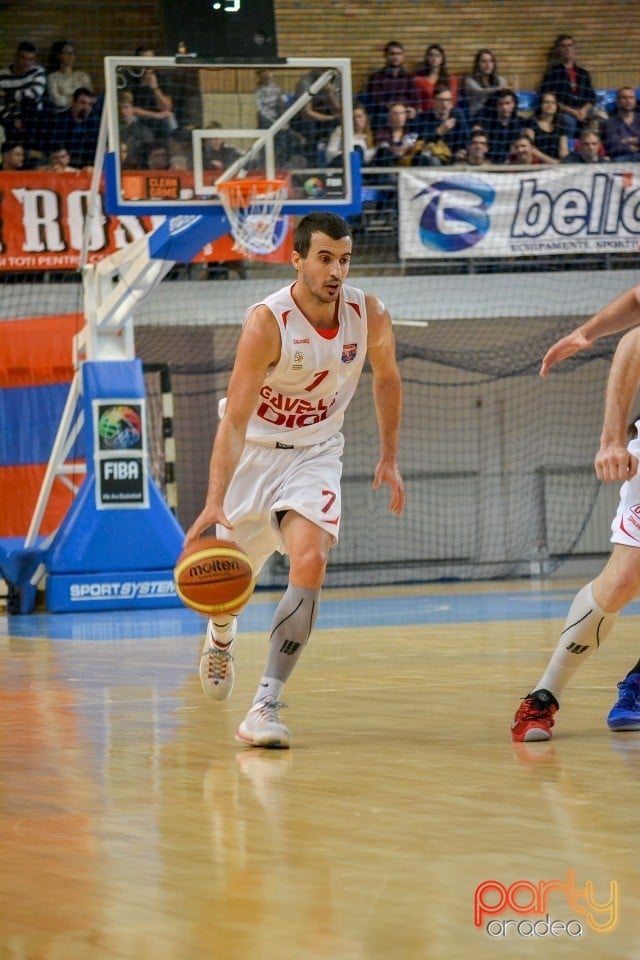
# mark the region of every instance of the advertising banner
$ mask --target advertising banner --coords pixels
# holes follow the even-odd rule
[[[399,230],[399,250],[401,259],[507,257],[529,257],[583,253],[634,252],[640,240],[640,166],[636,172],[628,164],[602,163],[591,164],[566,164],[515,172],[477,172],[446,167],[403,171],[398,176]]]
[[[42,171],[0,173],[0,271],[33,270],[76,270],[79,262],[91,176],[81,172],[55,174]],[[88,260],[94,263],[135,241],[165,221],[162,216],[108,216],[102,208],[93,219]],[[193,258],[195,262],[216,262],[242,260],[244,255],[234,248],[234,239],[228,234],[208,244]],[[285,217],[279,248],[267,255],[256,255],[255,260],[288,263],[292,252],[292,232],[291,217]]]

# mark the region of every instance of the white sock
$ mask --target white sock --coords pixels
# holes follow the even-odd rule
[[[284,682],[275,678],[263,676],[261,680],[254,698],[252,705],[270,696],[277,700],[284,687]]]
[[[230,645],[235,640],[237,619],[234,615],[222,614],[217,614],[209,618],[215,644],[220,647],[225,647]]]
[[[593,597],[592,585],[590,582],[578,592],[571,606],[558,644],[540,681],[534,690],[546,689],[559,699],[559,695],[567,683],[584,662],[600,645],[612,629],[618,617],[618,613],[607,613],[598,606]]]

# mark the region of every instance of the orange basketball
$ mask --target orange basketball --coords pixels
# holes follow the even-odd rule
[[[247,603],[253,591],[253,570],[249,558],[237,543],[213,537],[204,537],[183,551],[174,568],[174,579],[178,595],[185,605],[203,614],[236,613]]]

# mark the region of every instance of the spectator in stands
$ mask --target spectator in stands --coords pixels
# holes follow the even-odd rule
[[[27,153],[22,143],[18,143],[11,141],[5,141],[0,148],[1,156],[0,172],[24,171],[27,157]]]
[[[190,131],[183,128],[179,128],[172,133],[168,139],[168,144],[170,156],[170,168],[174,170],[193,170],[193,149],[191,135]]]
[[[458,153],[457,162],[472,166],[490,166],[490,162],[488,158],[489,143],[486,133],[478,127],[471,134],[465,150]]]
[[[47,90],[49,101],[55,111],[60,111],[70,108],[74,91],[80,87],[93,91],[93,83],[89,73],[75,68],[76,53],[74,44],[67,40],[62,40],[54,43],[50,49],[47,80]]]
[[[593,111],[596,103],[596,95],[589,72],[576,62],[577,44],[570,34],[561,34],[556,38],[551,53],[550,66],[544,75],[540,89],[540,95],[550,91],[556,95],[559,111],[563,116],[568,137],[573,138],[578,136],[584,124]]]
[[[56,173],[78,172],[78,168],[71,165],[71,157],[70,152],[66,146],[62,144],[55,144],[49,152],[49,164],[43,169]]]
[[[415,162],[419,164],[421,159],[433,157],[441,164],[447,165],[452,163],[457,159],[462,159],[466,154],[466,149],[470,136],[470,130],[463,112],[453,105],[453,97],[450,89],[444,88],[435,93],[433,109],[418,115],[414,124],[424,145],[420,157]]]
[[[146,169],[166,171],[170,169],[170,164],[171,158],[168,143],[162,140],[155,140],[150,142],[147,148]]]
[[[388,111],[388,124],[377,131],[376,138],[376,151],[373,161],[374,165],[387,166],[408,166],[412,164],[416,155],[422,148],[424,144],[419,140],[417,131],[410,123],[408,116],[408,111],[404,103],[392,103]]]
[[[522,132],[516,139],[512,145],[508,160],[509,164],[528,166],[543,163],[535,150],[533,140],[526,132]]]
[[[341,120],[341,112],[340,93],[333,78],[324,83],[320,90],[311,95],[311,99],[291,121],[292,129],[301,137],[300,147],[308,164],[314,166],[323,161],[321,144],[326,145],[333,129]],[[327,68],[315,68],[302,75],[295,88],[295,99],[309,92],[325,72]]]
[[[489,142],[489,158],[492,163],[497,164],[505,163],[508,158],[512,145],[519,135],[523,127],[523,122],[517,113],[518,99],[516,94],[513,90],[506,88],[499,91],[483,108],[478,118],[478,125],[486,132]]]
[[[273,70],[267,68],[256,71],[256,103],[258,119],[258,128],[263,129],[268,128],[276,122],[288,106],[289,99],[280,86],[276,83]]]
[[[525,131],[532,139],[538,156],[543,163],[559,163],[569,154],[568,140],[565,130],[564,122],[558,111],[558,104],[554,93],[548,92],[541,95],[538,106],[532,117],[528,118],[525,124]]]
[[[149,126],[154,137],[161,138],[166,137],[177,128],[178,124],[175,113],[173,96],[165,89],[166,84],[164,75],[162,87],[156,69],[140,67],[136,69],[128,68],[122,71],[123,89],[132,92],[134,100],[134,114]],[[155,49],[141,44],[135,51],[136,56],[147,58],[156,56]]]
[[[119,133],[120,143],[127,143],[127,158],[130,168],[142,168],[145,164],[146,154],[149,143],[154,139],[150,128],[136,116],[132,91],[124,91],[119,98]]]
[[[46,88],[46,74],[44,68],[36,63],[37,53],[35,46],[30,41],[22,41],[17,46],[13,60],[9,67],[0,72],[0,124],[4,129],[6,141],[21,141],[29,146],[32,139],[32,132],[39,114],[43,113]]]
[[[617,91],[615,116],[611,118],[604,124],[603,135],[605,150],[610,159],[614,161],[631,162],[640,162],[640,114],[637,108],[637,99],[633,87],[622,87]]]
[[[223,138],[219,137],[213,137],[205,142],[204,152],[204,156],[207,169],[212,169],[218,175],[225,171],[234,162],[242,156],[241,151],[225,142]],[[208,129],[217,130],[222,128],[221,122],[216,121],[211,121],[208,125]]]
[[[456,105],[458,94],[458,77],[448,72],[445,49],[438,43],[433,43],[426,50],[423,63],[418,66],[414,72],[414,76],[419,98],[418,111],[424,113],[433,109],[435,94],[442,90],[447,90],[451,93],[453,107]]]
[[[386,63],[383,68],[370,74],[366,88],[366,103],[373,128],[376,129],[387,122],[389,107],[395,103],[405,104],[410,119],[414,118],[419,111],[419,95],[415,80],[403,65],[405,51],[402,43],[392,39],[386,46],[384,51]]]
[[[464,91],[466,102],[466,110],[468,118],[472,121],[478,116],[489,99],[499,90],[507,87],[506,80],[498,73],[498,66],[495,56],[491,50],[484,48],[477,51],[471,73],[464,79]]]
[[[355,103],[353,110],[353,131],[354,149],[360,153],[362,166],[370,165],[376,152],[376,142],[367,111],[361,104]],[[342,139],[342,125],[334,129],[327,145],[326,157],[329,164],[337,164],[341,160],[343,148]]]
[[[275,123],[289,106],[289,98],[275,81],[273,71],[266,68],[256,71],[257,84],[256,89],[256,101],[258,129],[267,129]],[[281,167],[301,166],[305,165],[303,136],[293,130],[291,124],[287,124],[275,134],[275,142],[276,164]]]
[[[98,139],[102,107],[102,100],[97,98],[88,88],[80,87],[73,93],[71,108],[53,115],[49,135],[49,150],[52,144],[65,143],[70,151],[72,165],[79,168],[89,167],[93,166],[95,152]]]
[[[602,142],[598,134],[594,131],[590,130],[586,130],[582,135],[579,141],[577,141],[574,149],[563,161],[563,163],[593,163],[609,161],[609,157],[604,153]]]

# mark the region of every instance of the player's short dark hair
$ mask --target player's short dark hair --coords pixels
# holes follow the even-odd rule
[[[295,229],[293,246],[295,251],[302,257],[306,257],[309,252],[313,233],[323,233],[335,240],[340,240],[346,237],[352,238],[352,232],[347,222],[337,214],[327,211],[315,211],[302,218]]]

